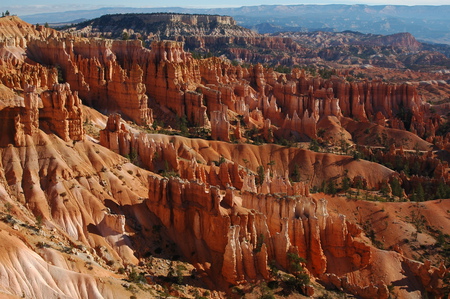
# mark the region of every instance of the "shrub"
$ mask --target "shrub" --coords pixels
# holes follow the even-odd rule
[[[213,163],[217,166],[219,166],[227,161],[226,160],[224,157],[225,156],[220,155],[222,156],[220,156],[218,161],[213,161]]]
[[[47,243],[39,241],[36,245],[38,248],[47,248],[51,246],[47,244]]]
[[[257,167],[257,173],[255,181],[256,185],[261,186],[264,181],[265,177],[265,170],[263,166],[261,165]]]
[[[263,244],[264,244],[265,237],[264,234],[259,234],[257,238],[257,243],[254,250],[255,253],[260,252]]]
[[[312,151],[318,152],[319,150],[319,144],[316,139],[312,139],[311,141],[308,149]]]
[[[146,282],[145,277],[143,273],[137,273],[134,269],[129,273],[128,278],[128,279],[130,282],[139,283]]]
[[[292,175],[291,173],[291,178],[293,182],[300,182],[301,178],[301,174],[300,173],[298,164],[295,164],[293,170]]]

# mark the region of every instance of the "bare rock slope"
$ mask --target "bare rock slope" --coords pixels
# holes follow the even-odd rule
[[[447,270],[438,253],[420,262],[406,243],[425,246],[436,243],[441,229],[444,240],[450,226],[447,216],[448,200],[428,202],[414,213],[427,218],[437,214],[440,221],[405,218],[405,213],[396,214],[396,208],[414,209],[412,202],[372,203],[361,199],[361,188],[376,193],[389,182],[401,180],[405,185],[426,179],[415,176],[409,177],[378,163],[343,154],[344,143],[355,147],[356,136],[370,156],[391,136],[399,137],[389,150],[378,157],[381,161],[393,159],[396,152],[415,151],[427,154],[422,159],[437,177],[426,181],[432,188],[441,181],[448,183],[448,164],[437,160],[429,142],[420,137],[435,137],[441,123],[439,117],[429,118],[430,106],[418,94],[415,85],[367,81],[349,82],[337,76],[327,80],[298,71],[283,75],[258,64],[245,69],[218,58],[197,60],[183,50],[182,43],[173,41],[153,42],[151,49],[143,48],[140,41],[115,41],[75,37],[27,24],[16,17],[0,17],[0,117],[1,121],[0,158],[0,252],[0,291],[9,296],[79,298],[107,298],[172,296],[195,298],[201,292],[205,297],[217,298],[233,295],[232,291],[251,292],[247,287],[254,283],[264,293],[264,281],[278,280],[281,285],[278,296],[294,282],[293,292],[311,295],[323,286],[365,298],[388,298],[391,292],[402,298],[428,293],[439,297],[445,295]],[[310,141],[316,138],[331,145],[328,153],[273,144],[273,140]],[[324,184],[339,184],[350,183],[346,194],[336,197],[309,192]],[[169,135],[175,132],[205,134],[207,138],[191,138]],[[380,133],[380,140],[358,137],[367,130]],[[398,239],[403,225],[407,227],[401,243]],[[384,220],[386,228],[396,228],[392,233],[382,232]],[[378,219],[376,214],[387,212],[386,218]],[[444,149],[448,135],[440,140]],[[401,117],[406,109],[409,114],[407,119]],[[386,248],[379,245],[381,236]]]

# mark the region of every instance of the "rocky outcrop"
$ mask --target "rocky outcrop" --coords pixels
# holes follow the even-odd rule
[[[267,265],[272,260],[285,269],[289,269],[287,256],[288,252],[294,252],[306,259],[308,269],[313,275],[329,279],[333,277],[344,282],[346,278],[338,278],[331,273],[327,273],[327,265],[335,258],[346,260],[353,269],[363,269],[371,265],[371,248],[358,239],[361,230],[347,222],[342,215],[330,215],[327,210],[325,200],[315,201],[310,198],[302,196],[288,197],[256,194],[245,192],[239,194],[228,188],[224,194],[215,187],[208,187],[202,183],[188,182],[175,178],[166,179],[156,176],[149,176],[149,199],[146,206],[157,215],[179,247],[191,258],[192,262],[200,264],[199,269],[221,280],[234,284],[239,284],[259,278],[268,278]],[[376,294],[384,298],[381,294],[386,294],[387,287],[381,281],[377,287],[371,285],[364,287],[347,285],[341,281],[339,286],[366,299]]]
[[[427,186],[428,190],[436,193],[440,185],[449,180],[450,176],[450,169],[448,164],[446,161],[442,161],[431,151],[424,153],[419,152],[417,148],[415,151],[408,150],[404,150],[402,146],[397,148],[393,144],[389,150],[384,152],[381,150],[369,149],[365,147],[359,147],[360,152],[369,158],[374,158],[386,165],[392,165],[392,167],[403,170],[401,173],[400,178],[403,183],[403,187],[408,194],[412,194],[420,184],[422,186]]]
[[[414,84],[388,84],[377,80],[348,82],[338,74],[327,80],[312,76],[298,69],[286,75],[257,64],[246,68],[221,58],[195,59],[183,49],[183,43],[175,41],[155,41],[150,49],[143,48],[139,40],[111,41],[57,36],[46,41],[37,33],[34,38],[15,39],[1,46],[0,120],[4,124],[0,128],[0,196],[3,202],[16,202],[21,208],[2,206],[6,212],[21,216],[25,223],[38,222],[74,244],[86,246],[105,277],[111,276],[113,265],[147,268],[146,256],[159,225],[168,234],[161,234],[180,248],[181,254],[220,288],[229,291],[229,286],[271,279],[268,264],[273,261],[275,266],[286,271],[290,270],[289,255],[304,256],[309,275],[323,283],[364,298],[387,298],[389,285],[400,276],[417,277],[417,290],[422,286],[438,295],[441,281],[446,269],[407,260],[398,252],[377,250],[351,211],[345,216],[339,214],[363,202],[342,199],[343,207],[326,208],[341,198],[309,193],[310,187],[332,180],[338,183],[347,178],[356,185],[371,189],[387,183],[392,176],[411,185],[423,182],[420,176],[406,177],[378,164],[347,156],[268,144],[260,145],[228,142],[233,139],[251,142],[272,142],[279,136],[296,140],[341,134],[341,139],[350,140],[354,133],[366,128],[383,133],[387,128],[408,129],[418,134],[434,134],[441,121],[438,117],[428,118],[430,108],[422,101]],[[168,117],[193,126],[211,128],[211,137],[220,141],[147,133],[130,121],[146,127],[153,122],[153,110],[156,117]],[[388,152],[382,152],[378,159],[391,163],[411,162],[435,169],[433,184],[449,179],[448,165],[435,159],[432,154],[408,154],[392,147]],[[100,134],[100,146],[84,136],[83,121],[97,112],[82,106],[81,101],[103,112],[112,112]],[[378,258],[386,252],[403,265],[384,265]],[[41,257],[60,265],[53,251],[42,248]],[[52,291],[45,288],[44,295],[77,297],[70,292]],[[284,49],[276,40],[269,37],[255,41]],[[435,203],[442,206],[442,223],[446,222],[446,203]],[[16,294],[18,286],[4,280],[1,285],[11,286]],[[24,42],[28,45],[26,51],[13,49]],[[6,214],[0,231],[10,223]],[[80,287],[96,294],[97,288]],[[72,246],[70,253],[79,250],[79,246]],[[47,232],[33,237],[46,238]],[[441,147],[449,146],[443,137]],[[122,121],[119,110],[129,122]],[[75,272],[80,266],[70,264]],[[23,229],[25,224],[10,227]],[[189,18],[184,22],[201,22]],[[386,220],[386,226],[396,223]]]
[[[60,75],[78,94],[87,104],[107,113],[120,111],[123,116],[141,125],[149,125],[154,121],[151,107],[157,105],[159,110],[175,114],[178,118],[185,117],[190,124],[211,128],[215,139],[228,141],[230,133],[236,130],[236,125],[230,123],[238,116],[244,117],[246,125],[251,124],[261,130],[267,141],[272,140],[268,133],[288,139],[293,135],[297,140],[302,136],[317,139],[317,124],[323,117],[348,117],[368,122],[385,118],[384,124],[396,128],[403,127],[422,136],[435,134],[438,120],[428,120],[426,107],[413,84],[387,84],[380,81],[350,83],[336,76],[328,80],[312,77],[297,69],[290,74],[281,74],[258,65],[247,68],[232,65],[226,60],[215,58],[200,60],[194,59],[191,54],[184,51],[182,42],[172,41],[154,41],[150,50],[143,48],[139,40],[117,41],[96,40],[89,42],[82,38],[64,39],[58,38],[48,42],[37,39],[28,41],[27,55],[33,60],[48,65],[58,65]],[[55,75],[52,69],[45,78],[40,84],[50,84]],[[410,119],[398,119],[399,115],[411,115]],[[275,41],[268,40],[263,42],[276,45]],[[270,119],[270,126],[265,120]]]
[[[146,61],[146,66],[144,67],[145,79],[145,83],[150,96],[153,99],[159,104],[172,110],[179,116],[186,115],[185,91],[187,90],[196,91],[196,83],[200,82],[199,72],[195,70],[198,68],[196,61],[193,60],[188,53],[184,52],[182,43],[165,41],[165,42],[153,42],[149,61]],[[189,121],[202,123],[201,118],[199,120],[188,118]],[[192,111],[192,99],[192,95],[188,95],[191,105],[190,110]],[[187,115],[189,117],[193,113]]]
[[[39,116],[39,120],[43,122],[42,127],[46,127],[57,134],[61,138],[66,141],[72,140],[76,141],[84,139],[83,117],[81,103],[81,102],[76,91],[71,91],[68,83],[64,84],[55,84],[52,90],[46,91],[41,94],[43,108],[40,112]]]
[[[46,28],[45,26],[41,25],[40,26],[32,25],[23,21],[17,16],[5,16],[0,19],[1,32],[0,39],[0,45],[5,46],[10,46],[23,48],[27,48],[27,42],[34,39],[39,39],[43,40],[48,39],[59,38],[65,35],[64,33],[56,31],[50,28]]]
[[[211,114],[211,135],[212,139],[216,140],[220,140],[229,142],[230,140],[229,134],[230,132],[230,124],[227,119],[227,114],[221,111],[213,111]],[[225,110],[227,110],[226,107]]]
[[[143,72],[139,64],[134,64],[128,69],[123,69],[116,57],[110,49],[114,48],[118,52],[122,51],[130,56],[136,43],[131,41],[117,44],[110,41],[98,41],[91,43],[81,39],[61,39],[57,40],[53,39],[49,42],[45,41],[35,40],[29,43],[28,48],[29,56],[40,63],[59,66],[62,78],[76,90],[86,103],[102,111],[109,112],[121,111],[127,117],[139,124],[151,124],[153,120],[151,110],[148,106],[145,86],[142,81]],[[103,57],[100,61],[97,57]]]
[[[447,272],[445,267],[442,262],[439,268],[431,266],[431,261],[427,260],[423,263],[422,263],[408,259],[405,259],[404,262],[419,280],[423,285],[427,291],[436,294],[438,297],[443,295],[440,289],[442,281]]]
[[[168,40],[183,42],[188,50],[202,53],[215,52],[219,49],[227,55],[229,59],[241,59],[247,62],[255,63],[259,62],[263,63],[276,60],[282,64],[286,58],[282,53],[286,51],[304,54],[308,51],[290,38],[267,36],[261,35],[249,29],[236,25],[236,21],[228,16],[184,14],[167,13],[169,14],[154,13],[152,14],[128,14],[106,15],[99,18],[80,23],[74,28],[69,29],[72,34],[86,35],[98,37],[103,36],[119,39],[126,38],[139,38],[149,42]],[[262,54],[249,48],[270,49],[279,53],[275,58],[273,54]]]
[[[6,134],[3,140],[4,143],[13,141],[8,139],[8,136],[14,136],[14,144],[17,146],[26,146],[26,136],[33,136],[37,134],[40,128],[56,134],[61,138],[66,141],[72,140],[76,141],[84,139],[83,116],[81,106],[81,102],[76,93],[71,91],[69,84],[55,84],[52,90],[48,90],[43,92],[39,95],[35,86],[26,86],[23,99],[17,98],[17,101],[4,106],[0,111],[0,117],[4,120],[5,126],[3,130]]]
[[[125,31],[130,38],[133,35],[147,38],[151,37],[159,40],[180,38],[193,35],[202,36],[221,36],[232,33],[240,32],[244,32],[248,35],[255,35],[251,30],[236,26],[236,21],[231,17],[227,16],[200,14],[153,13],[147,14],[110,14],[102,16],[98,18],[77,24],[77,29],[93,36],[107,36],[113,38],[122,38]]]
[[[137,173],[138,168],[130,164],[124,165],[121,157],[113,154],[104,148],[85,140],[74,143],[68,143],[53,135],[47,135],[35,127],[31,137],[26,131],[28,123],[24,123],[24,144],[4,146],[0,146],[0,200],[11,206],[8,212],[10,223],[1,222],[2,260],[0,287],[2,293],[18,296],[40,297],[45,296],[67,298],[101,297],[106,298],[123,297],[129,295],[122,292],[121,281],[116,281],[108,267],[114,263],[123,267],[129,264],[135,265],[139,262],[134,255],[132,242],[128,234],[130,229],[122,209],[122,204],[130,206],[140,203],[142,198],[147,196],[138,185],[132,190],[127,185],[131,185],[132,177],[129,173]],[[30,97],[37,98],[33,88],[29,88]],[[112,284],[119,288],[114,291]],[[131,180],[126,184],[121,180]],[[40,282],[35,285],[29,281]],[[4,212],[2,203],[2,218]],[[133,180],[140,179],[135,176]]]
[[[348,281],[347,277],[341,278],[334,274],[327,274],[322,276],[323,281],[327,284],[329,284],[338,289],[344,289],[363,298],[376,298],[385,299],[389,298],[389,291],[387,286],[381,281],[377,284],[371,283],[367,286],[362,287],[354,284]]]
[[[28,86],[25,90],[24,105],[24,109],[20,109],[14,117],[14,127],[15,131],[14,136],[15,146],[25,146],[26,142],[26,135],[31,136],[37,133],[39,128],[39,108],[42,107],[42,103],[39,98],[34,86]]]
[[[114,114],[109,116],[106,128],[100,132],[100,144],[110,149],[116,153],[129,158],[134,164],[140,164],[148,169],[156,172],[160,171],[179,170],[176,150],[171,143],[166,144],[166,143],[157,142],[144,133],[134,133],[127,129],[122,121],[119,114]]]
[[[375,38],[371,40],[367,43],[368,45],[387,46],[392,46],[392,47],[408,49],[410,51],[417,51],[422,48],[422,44],[417,41],[410,33],[405,32],[403,33],[399,33],[381,37]]]

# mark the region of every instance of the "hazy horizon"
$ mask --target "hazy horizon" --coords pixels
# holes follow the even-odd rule
[[[216,1],[210,1],[206,6],[203,1],[191,1],[190,5],[186,5],[184,1],[172,0],[166,0],[162,6],[160,1],[156,5],[151,2],[138,0],[128,2],[127,5],[123,5],[123,1],[114,0],[104,1],[105,0],[97,1],[95,5],[92,5],[92,1],[83,0],[76,3],[67,3],[62,5],[60,1],[52,1],[54,0],[43,1],[38,4],[35,1],[23,0],[19,6],[16,1],[8,0],[4,0],[0,6],[0,11],[4,12],[8,10],[12,14],[23,16],[43,13],[62,12],[81,10],[92,10],[108,7],[154,8],[161,7],[205,8],[223,8],[249,6],[268,5],[287,5],[316,4],[320,5],[333,4],[353,5],[357,4],[366,5],[404,5],[404,1],[392,1],[388,3],[382,0],[370,0],[365,2],[348,0],[349,1],[335,1],[325,0],[313,1],[313,0],[300,3],[296,1],[284,1],[281,3],[274,3],[271,1],[247,1],[244,6],[242,1],[229,0],[225,3]],[[415,0],[410,0],[406,6],[414,6],[425,5],[429,6],[442,5],[448,5],[448,1],[438,0],[431,1]]]

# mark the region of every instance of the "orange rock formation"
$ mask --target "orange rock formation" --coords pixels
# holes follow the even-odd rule
[[[50,29],[31,26],[14,17],[0,18],[3,42],[0,46],[0,118],[2,122],[0,142],[0,196],[3,212],[0,237],[3,241],[1,277],[12,277],[0,282],[0,291],[9,295],[34,297],[55,296],[70,298],[125,296],[117,268],[146,267],[145,253],[155,239],[152,231],[161,224],[168,240],[175,243],[184,257],[221,290],[229,291],[229,286],[271,279],[269,264],[272,260],[282,270],[289,271],[289,253],[306,258],[305,266],[313,281],[365,298],[389,298],[389,285],[407,279],[410,289],[397,287],[400,298],[425,290],[438,297],[443,295],[442,283],[448,269],[416,261],[402,252],[401,244],[393,244],[397,250],[382,250],[375,247],[359,217],[378,214],[368,202],[309,193],[309,188],[331,179],[341,182],[345,176],[354,181],[363,180],[367,188],[375,188],[395,175],[394,171],[376,163],[345,156],[274,145],[231,144],[231,135],[240,140],[241,126],[260,132],[268,142],[276,136],[318,137],[318,127],[330,128],[327,134],[341,134],[347,138],[374,119],[374,130],[385,130],[393,135],[405,127],[406,121],[397,117],[407,110],[411,115],[410,129],[413,133],[434,135],[439,119],[425,120],[429,108],[418,95],[414,85],[387,84],[379,81],[349,83],[337,76],[327,80],[311,77],[298,70],[287,75],[256,65],[245,69],[218,58],[197,60],[183,50],[180,42],[154,42],[150,51],[142,47],[140,41],[91,40],[63,35]],[[185,116],[190,123],[209,128],[215,141],[144,133],[114,113],[145,127],[162,115]],[[84,119],[95,114],[81,103],[109,113],[98,140],[87,134],[82,124],[105,119]],[[450,229],[448,200],[426,204],[438,215],[444,231]],[[448,179],[446,163],[436,163],[435,179]],[[390,210],[401,204],[405,210],[413,207],[410,203],[387,203],[383,206]],[[298,166],[301,182],[290,181],[291,174]],[[393,220],[412,227],[392,211]],[[396,156],[393,149],[382,158],[388,160]],[[435,162],[422,156],[417,160]],[[430,145],[422,140],[419,146]]]

